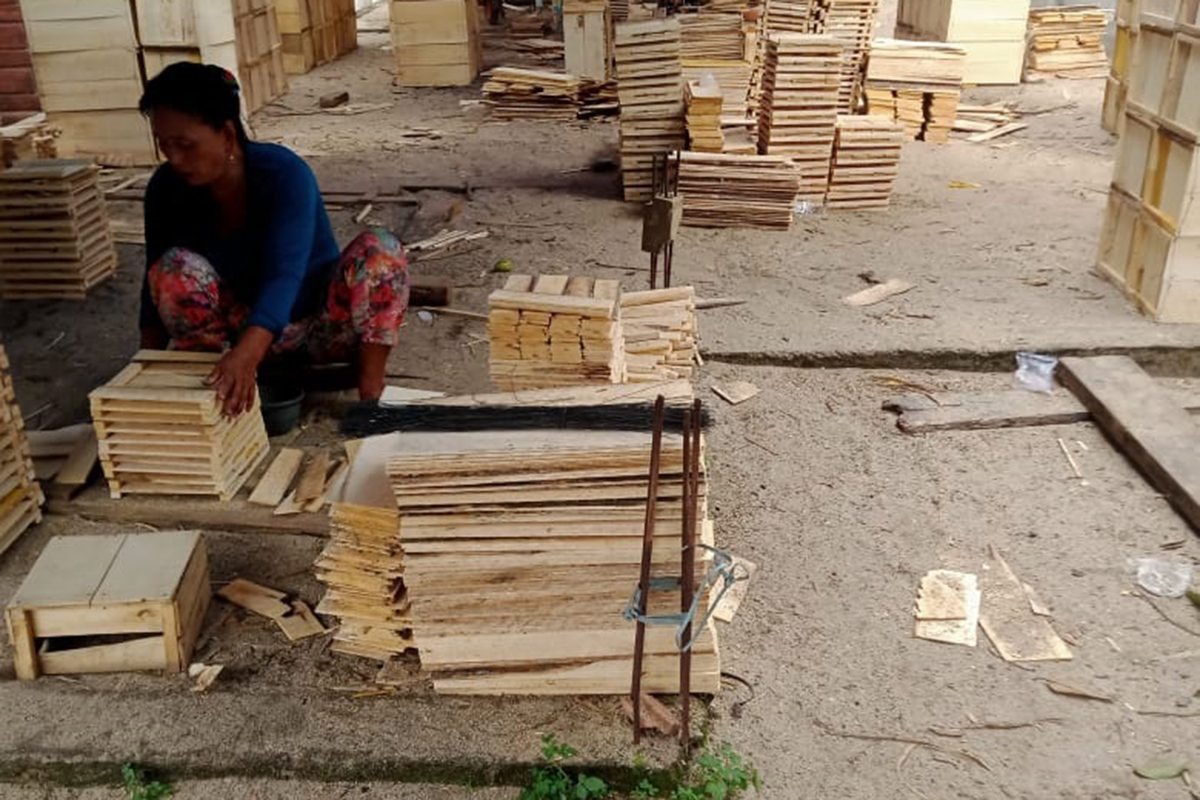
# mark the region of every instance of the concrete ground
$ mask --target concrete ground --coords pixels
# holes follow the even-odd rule
[[[954,392],[1006,387],[1013,349],[1130,352],[1160,374],[1199,375],[1200,327],[1154,325],[1091,272],[1114,147],[1098,125],[1102,82],[1056,82],[972,91],[968,102],[1012,99],[1032,114],[1029,129],[989,144],[907,145],[891,209],[801,218],[790,233],[684,229],[676,249],[676,282],[693,283],[703,296],[744,296],[747,305],[702,313],[702,396],[711,382],[734,377],[758,383],[764,394],[737,408],[718,404],[709,446],[718,541],[761,566],[737,620],[722,630],[723,667],[732,675],[704,723],[715,741],[730,743],[763,771],[766,798],[1186,798],[1184,784],[1136,779],[1132,767],[1166,753],[1200,762],[1200,617],[1182,601],[1156,601],[1173,625],[1131,591],[1129,559],[1161,552],[1200,560],[1200,541],[1092,424],[905,437],[880,407],[895,377]],[[198,658],[227,664],[211,691],[193,695],[185,680],[137,674],[16,683],[7,641],[0,655],[0,798],[119,798],[112,779],[125,761],[163,769],[184,798],[512,797],[516,790],[468,787],[519,783],[546,730],[576,745],[591,769],[618,776],[638,758],[614,698],[466,699],[433,696],[418,673],[389,696],[355,697],[375,672],[370,662],[329,654],[322,639],[294,646],[256,619],[213,605]],[[369,218],[413,240],[445,228],[489,229],[489,238],[414,266],[415,275],[453,282],[459,307],[480,312],[497,279],[489,269],[502,256],[527,271],[566,271],[618,277],[631,289],[645,283],[637,209],[617,201],[617,175],[588,169],[617,150],[614,124],[492,123],[475,103],[479,90],[393,90],[386,34],[363,33],[357,53],[292,81],[290,94],[254,119],[257,137],[290,145],[308,157],[326,191],[395,192],[399,186],[471,187],[471,191],[414,189],[420,207],[376,205]],[[121,247],[121,274],[85,304],[0,303],[0,329],[31,426],[54,427],[86,418],[86,391],[120,369],[134,349],[141,248]],[[992,546],[1044,600],[1076,657],[1070,662],[1017,666],[1002,661],[983,637],[975,649],[934,644],[911,637],[911,609],[921,574],[936,567],[979,571]],[[485,331],[479,322],[442,314],[426,322],[411,314],[391,366],[407,385],[464,392],[487,387]],[[305,536],[211,533],[214,582],[244,575],[315,601],[320,592],[308,569],[321,541]],[[76,517],[55,517],[27,535],[0,562],[0,603],[12,595],[49,535],[111,529]],[[865,286],[863,272],[912,281],[913,291],[868,309],[844,306],[839,298]],[[350,116],[311,113],[317,96],[347,88],[353,104],[390,103],[388,108]],[[1085,688],[1111,702],[1053,694],[1043,678]],[[353,235],[358,204],[332,212],[340,239]],[[643,751],[652,765],[671,762],[672,746],[653,740]],[[1074,478],[1056,440],[1075,451],[1087,485]],[[950,189],[949,181],[978,182],[980,189]]]

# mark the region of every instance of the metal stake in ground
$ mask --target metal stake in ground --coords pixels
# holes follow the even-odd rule
[[[643,620],[646,613],[650,588],[650,573],[652,560],[661,454],[665,415],[665,397],[659,394],[654,405],[654,422],[642,551],[636,608],[638,619],[636,624],[631,693],[633,713],[634,744],[640,743],[641,733],[641,689],[645,640],[645,624]]]

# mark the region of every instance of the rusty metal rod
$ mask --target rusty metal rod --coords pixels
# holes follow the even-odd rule
[[[684,478],[685,494],[681,589],[681,613],[689,613],[693,603],[695,590],[694,579],[696,552],[696,535],[699,518],[700,502],[701,438],[701,403],[697,398],[689,415],[684,434],[685,465]],[[681,707],[680,739],[685,758],[690,755],[690,681],[692,648],[680,652],[680,685]],[[692,625],[689,621],[682,632],[682,641],[690,644],[692,637]]]
[[[642,553],[640,568],[638,609],[639,617],[644,617],[648,607],[655,526],[662,444],[665,420],[665,398],[660,394],[656,399],[654,407],[654,420]],[[645,623],[639,618],[636,624],[631,692],[633,709],[634,745],[641,742],[641,692],[645,639]]]

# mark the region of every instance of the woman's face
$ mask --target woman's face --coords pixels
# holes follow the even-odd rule
[[[160,149],[176,173],[191,186],[208,186],[225,176],[237,147],[237,136],[232,122],[226,122],[223,128],[215,129],[192,115],[167,107],[156,107],[151,114],[152,127]]]

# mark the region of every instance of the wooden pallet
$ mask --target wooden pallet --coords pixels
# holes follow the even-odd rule
[[[898,171],[901,151],[905,136],[903,126],[887,117],[877,116],[839,116],[826,206],[843,210],[887,208]]]
[[[189,532],[52,537],[6,610],[6,622],[15,653],[15,666],[18,679],[31,680],[41,675],[152,670],[179,672],[187,666],[211,597],[207,553],[201,534]]]
[[[683,204],[683,224],[698,227],[742,227],[772,230],[788,230],[792,224],[794,201],[800,188],[800,172],[789,156],[768,156],[733,154],[706,154],[689,152],[681,154],[679,178]]]
[[[101,464],[114,499],[126,494],[212,495],[226,501],[234,497],[256,466],[266,457],[269,447],[257,395],[252,409],[233,420],[222,416],[216,392],[204,383],[220,354],[140,351],[133,362],[109,382],[89,395],[99,446]]]
[[[680,53],[680,24],[677,19],[618,23],[614,37],[618,97],[621,109],[619,132],[623,191],[626,201],[646,201],[652,196],[652,173],[654,157],[682,149],[686,140],[682,72]]]
[[[35,477],[33,461],[25,432],[24,420],[16,403],[13,385],[8,373],[9,363],[4,349],[0,345],[0,553],[4,552],[31,526],[41,521],[41,506],[45,498]]]

